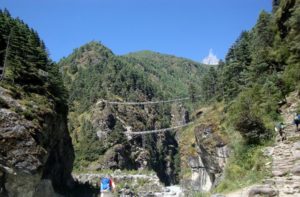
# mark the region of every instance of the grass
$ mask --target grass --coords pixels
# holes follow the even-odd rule
[[[204,192],[193,192],[191,195],[190,193],[191,197],[209,197],[212,195],[210,193]]]
[[[188,161],[188,157],[191,156],[196,156],[198,155],[197,152],[195,145],[196,141],[194,135],[194,133],[195,125],[192,125],[181,131],[179,139],[179,150],[181,157],[181,166],[180,177],[186,179],[190,178],[191,174],[191,169],[189,168]]]
[[[265,146],[253,146],[253,147],[242,144],[244,143],[239,139],[238,141],[237,138],[235,142],[232,146],[234,153],[231,157],[225,169],[225,176],[221,183],[214,189],[214,192],[220,192],[224,193],[232,191],[251,185],[255,183],[260,183],[265,177],[270,176],[270,169],[267,168],[265,164],[269,162],[271,158],[264,156],[262,151]]]

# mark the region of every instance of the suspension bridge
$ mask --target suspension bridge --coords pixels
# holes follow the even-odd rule
[[[143,101],[139,102],[135,101],[117,101],[99,100],[97,103],[97,105],[104,103],[112,105],[150,105],[159,104],[170,103],[183,101],[187,100],[191,100],[192,98],[190,97],[180,97],[182,98],[177,98],[168,100],[150,101]],[[200,95],[198,95],[193,98],[199,98],[202,96]]]
[[[167,100],[149,101],[144,101],[140,102],[134,101],[111,101],[102,99],[97,102],[96,105],[103,103],[111,105],[125,105],[129,106],[130,105],[134,106],[145,105],[150,105],[161,104],[177,102],[185,101],[190,100],[195,98],[199,98],[202,96],[200,95],[196,95],[198,96],[188,97],[184,97]],[[126,130],[128,131],[124,131],[125,134],[129,136],[144,135],[157,133],[161,133],[186,127],[193,124],[193,122],[183,124],[172,127],[159,129],[140,131],[132,131],[129,129]]]
[[[181,128],[186,127],[193,124],[193,122],[189,122],[189,123],[184,124],[168,128],[158,129],[154,130],[138,131],[134,132],[130,131],[126,131],[125,134],[130,135],[144,135],[149,134],[160,133],[169,131],[174,130]]]

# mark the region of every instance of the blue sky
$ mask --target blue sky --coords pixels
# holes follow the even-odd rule
[[[50,54],[51,58],[56,61],[63,57],[68,55],[76,48],[92,40],[96,40],[100,41],[118,55],[141,50],[150,50],[192,59],[196,61],[200,61],[206,56],[211,48],[218,57],[223,59],[228,49],[239,35],[242,30],[248,30],[254,25],[261,10],[271,11],[272,0],[0,0],[0,8],[7,8],[14,17],[18,16],[36,30],[45,42]]]

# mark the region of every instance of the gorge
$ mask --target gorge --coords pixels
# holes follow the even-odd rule
[[[300,191],[296,185],[291,190],[286,183],[292,179],[297,183],[299,177],[298,170],[299,166],[298,149],[299,138],[298,131],[292,134],[294,128],[292,114],[299,113],[300,49],[300,0],[282,0],[273,2],[273,9],[270,13],[262,11],[254,27],[247,31],[243,31],[230,48],[224,60],[215,65],[205,65],[188,59],[146,50],[122,55],[118,55],[98,41],[91,41],[74,50],[71,54],[54,63],[50,58],[45,44],[40,38],[37,32],[20,19],[12,17],[7,9],[0,11],[0,197],[92,196],[99,193],[99,182],[102,176],[112,175],[116,183],[116,195],[149,196],[236,196],[233,191],[246,192],[245,196],[264,195],[297,196]],[[284,130],[289,135],[285,142],[278,140],[278,133],[274,133],[274,125],[279,122],[284,122],[287,126]],[[277,167],[288,171],[278,176]],[[284,158],[289,160],[288,166],[282,164]],[[285,181],[284,188],[280,188],[281,180]],[[272,147],[279,147],[281,151],[273,151]]]

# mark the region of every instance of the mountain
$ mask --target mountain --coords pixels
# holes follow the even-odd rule
[[[175,104],[139,105],[135,106],[111,105],[104,101],[135,101],[142,102],[149,101],[168,100],[180,97],[190,97],[192,86],[193,96],[201,91],[198,85],[205,70],[202,65],[189,60],[147,51],[133,53],[123,56],[117,56],[99,42],[91,42],[73,51],[71,55],[63,59],[59,63],[62,72],[65,84],[69,90],[69,127],[75,148],[75,169],[79,171],[88,170],[118,169],[129,170],[154,170],[165,184],[178,183],[179,164],[178,160],[178,151],[175,132],[132,136],[126,136],[126,131],[139,131],[159,129],[185,124],[189,121],[187,106]]]
[[[220,60],[218,59],[216,55],[214,55],[212,49],[210,49],[208,56],[203,59],[202,62],[203,64],[212,65],[218,65]]]

